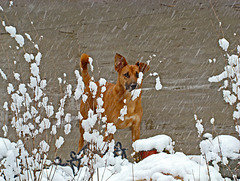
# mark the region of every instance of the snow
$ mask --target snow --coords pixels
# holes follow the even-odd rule
[[[211,77],[207,80],[210,82],[218,82],[223,80],[223,79],[227,78],[228,74],[227,75],[227,71],[222,72],[221,74],[214,76]]]
[[[0,69],[0,73],[3,79],[6,80],[7,80],[7,76],[5,74],[2,70],[3,69]]]
[[[20,81],[20,74],[18,73],[14,73],[14,78],[19,81]]]
[[[210,121],[211,124],[214,124],[215,120],[214,118],[211,118]]]
[[[64,127],[64,132],[67,136],[71,131],[71,124],[66,124]]]
[[[219,40],[219,44],[221,48],[225,51],[227,51],[227,50],[229,46],[229,42],[224,38],[223,38]]]
[[[14,146],[15,145],[11,143],[9,139],[3,138],[0,137],[0,159],[1,159],[7,156],[8,149],[9,150],[11,150]]]
[[[122,180],[120,181],[143,180],[176,181],[180,179],[192,181],[198,180],[203,181],[213,180],[224,181],[224,179],[219,172],[217,168],[207,164],[202,155],[196,155],[188,156],[183,153],[179,152],[174,153],[172,145],[172,140],[169,136],[163,135],[158,135],[150,138],[137,141],[134,144],[135,151],[144,147],[143,150],[157,149],[160,153],[151,155],[137,163],[131,163],[118,157],[109,160],[109,164],[114,166],[105,167],[105,164],[99,156],[95,158],[97,162],[96,168],[99,168],[97,172],[93,175],[93,181],[97,181],[97,178],[101,178],[104,180],[115,181]],[[228,163],[227,158],[235,159],[239,159],[240,141],[232,136],[224,135],[217,136],[210,144],[209,140],[213,137],[209,134],[207,134],[208,140],[204,140],[201,142],[209,142],[211,147],[210,152],[218,153],[221,150],[223,158],[223,163]],[[51,165],[50,167],[42,170],[42,180],[48,180],[50,175],[51,180],[71,180],[74,178],[70,166],[59,166]],[[4,138],[0,138],[0,159],[5,158],[8,163],[14,162],[15,143],[11,143],[10,140]],[[90,141],[96,139],[101,142],[103,138],[96,132],[92,134],[84,134]],[[49,145],[43,139],[39,145],[41,154],[49,150]],[[88,169],[85,165],[75,177],[81,179],[86,178],[86,174]],[[61,135],[55,142],[55,147],[60,148],[64,142],[64,138]],[[170,155],[161,151],[169,147],[172,151]],[[22,150],[22,156],[27,155],[27,153]],[[51,170],[55,170],[55,174],[51,175]],[[17,144],[22,146],[22,141]],[[46,163],[51,163],[48,159]],[[35,150],[36,154],[37,150]]]
[[[36,63],[32,63],[30,68],[31,70],[32,75],[36,77],[38,74],[39,76],[39,68]]]
[[[105,86],[106,84],[106,79],[102,78],[100,78],[99,81],[99,85],[101,86]]]
[[[234,94],[230,94],[232,93],[228,90],[223,90],[223,97],[225,101],[226,102],[230,104],[231,105],[232,105],[236,102],[237,98]]]
[[[90,109],[88,112],[88,118],[87,119],[82,121],[82,127],[83,127],[85,131],[90,131],[91,127],[92,129],[95,124],[97,120],[97,115],[92,113],[94,112]]]
[[[198,136],[199,138],[202,134],[204,130],[204,128],[202,124],[202,120],[200,119],[201,120],[196,120],[196,125],[195,125],[198,131]]]
[[[13,5],[13,1],[9,1],[9,7],[12,7]]]
[[[141,85],[143,78],[143,73],[141,72],[139,72],[139,76],[137,80],[137,84],[140,85]]]
[[[90,56],[89,59],[88,59],[91,71],[93,72],[94,69],[92,64],[93,62],[93,60]]]
[[[14,38],[16,35],[16,28],[12,26],[5,26],[5,30],[10,34],[10,36]]]
[[[25,37],[26,36],[28,40],[32,41],[32,40],[31,36],[27,33],[25,33]]]
[[[131,91],[131,95],[132,97],[131,96],[132,101],[133,101],[140,96],[141,90],[142,89],[135,89]]]
[[[25,60],[29,63],[31,62],[31,58],[30,54],[26,53],[24,55]]]
[[[108,123],[107,125],[107,129],[105,133],[106,137],[107,136],[110,134],[114,134],[116,131],[116,126],[112,123]]]
[[[75,75],[77,79],[77,86],[75,90],[74,96],[75,100],[81,99],[80,98],[82,95],[84,91],[84,83],[82,77],[80,75],[78,70],[75,70]]]
[[[93,97],[94,98],[95,98],[97,91],[97,84],[94,82],[90,81],[89,86],[91,93],[92,91]]]
[[[170,137],[166,135],[159,135],[145,139],[140,139],[134,142],[132,146],[133,146],[133,148],[136,152],[143,151],[149,151],[156,148],[157,152],[161,152],[165,149],[169,151],[171,153],[173,153],[173,147],[174,143]]]
[[[39,131],[41,133],[46,129],[50,128],[51,122],[48,120],[50,119],[44,118],[40,124],[39,125],[40,128]]]
[[[4,132],[4,137],[6,137],[7,136],[8,128],[5,124],[2,128],[2,129]]]
[[[3,108],[7,111],[9,110],[8,107],[8,102],[4,102]]]
[[[56,127],[57,129],[56,125],[53,125],[52,128],[51,132],[50,133],[50,134],[55,135],[56,135],[57,132]]]
[[[236,125],[235,128],[236,131],[239,135],[240,137],[240,125]]]
[[[55,145],[58,150],[62,145],[64,143],[64,139],[61,135],[56,141]]]
[[[160,77],[159,76],[156,78],[156,82],[155,89],[158,90],[162,89],[162,85],[160,81]]]
[[[212,143],[213,145],[213,150],[214,150],[219,153],[221,152],[222,156],[225,157],[232,159],[240,159],[240,152],[239,154],[240,146],[240,141],[236,138],[232,136],[228,135],[220,135],[215,138]]]
[[[16,42],[18,43],[20,47],[23,47],[24,43],[24,39],[22,35],[16,34],[15,37]]]
[[[196,180],[207,181],[209,180],[208,176],[208,170],[206,164],[199,164],[191,159],[191,158],[187,156],[182,153],[169,154],[163,153],[152,155],[137,163],[134,164],[128,163],[120,168],[122,168],[120,173],[113,174],[109,179],[109,181],[115,181],[119,180],[123,181],[140,180],[148,180],[169,181],[175,181],[180,179],[192,181]],[[211,179],[210,180],[223,180],[220,174],[211,166],[209,166],[209,170]],[[107,173],[106,176],[104,175],[105,181],[111,173]]]
[[[37,86],[37,78],[32,76],[30,78],[30,84],[28,86],[33,89],[34,88]]]
[[[155,89],[158,90],[162,89],[162,85],[160,81],[160,77],[159,77],[157,72],[152,73],[148,74],[151,76],[156,76],[156,80]]]
[[[41,59],[42,58],[42,54],[39,52],[38,52],[35,58],[36,62],[36,63],[39,67]]]
[[[237,65],[238,63],[238,59],[239,59],[237,55],[227,55],[228,57],[228,64],[231,66]]]
[[[224,180],[219,172],[218,163],[228,164],[230,158],[240,160],[240,142],[237,138],[227,135],[220,135],[214,138],[210,133],[205,133],[200,144],[201,155],[189,156],[179,152],[175,153],[173,148],[174,143],[170,137],[166,135],[158,135],[153,137],[135,141],[132,146],[135,151],[146,151],[156,149],[159,153],[148,157],[138,163],[131,163],[118,157],[114,158],[112,152],[114,148],[114,139],[109,145],[109,151],[103,158],[96,154],[92,155],[95,162],[94,169],[99,168],[100,178],[104,178],[103,180],[168,180]],[[26,53],[24,49],[24,58],[30,65],[31,74],[28,86],[32,89],[33,98],[30,97],[26,84],[18,82],[15,86],[19,90],[15,90],[13,84],[9,83],[7,89],[9,95],[10,93],[11,102],[5,102],[3,107],[6,111],[10,107],[14,114],[11,124],[16,130],[18,136],[23,136],[23,140],[27,134],[34,137],[40,133],[47,129],[51,129],[50,135],[57,135],[57,125],[61,125],[62,118],[64,118],[64,133],[68,135],[71,131],[71,113],[65,114],[64,109],[65,103],[72,95],[72,84],[66,85],[65,96],[61,99],[58,111],[55,115],[57,119],[57,123],[52,124],[48,118],[54,115],[54,108],[48,100],[43,91],[47,84],[47,80],[41,80],[39,67],[42,59],[42,55],[38,50],[36,56]],[[26,167],[26,163],[29,162],[29,166],[36,165],[35,169],[39,170],[41,162],[51,166],[43,169],[41,174],[38,170],[36,175],[42,175],[42,180],[49,180],[49,174],[54,173],[51,180],[73,180],[74,176],[72,175],[70,167],[64,167],[52,165],[50,160],[47,160],[47,154],[50,149],[50,147],[47,139],[40,142],[37,148],[33,148],[30,153],[34,154],[33,158],[24,148],[24,143],[20,140],[16,143],[11,143],[9,139],[0,138],[0,162],[1,172],[0,180],[3,180],[2,175],[2,169],[7,177],[13,177],[18,174],[16,164],[19,158],[21,159],[21,164]],[[229,77],[232,81],[235,78],[236,83],[224,80],[223,93],[224,100],[231,105],[234,105],[240,95],[239,82],[236,81],[239,77],[239,60],[238,55],[227,55],[228,63],[221,74],[209,78],[209,82],[218,82]],[[102,96],[97,99],[98,106],[96,115],[93,110],[89,110],[87,119],[82,121],[82,125],[85,131],[84,138],[87,141],[97,145],[98,148],[103,148],[103,137],[97,130],[92,129],[98,121],[99,115],[104,112]],[[74,94],[75,101],[81,98],[85,102],[88,96],[83,94],[84,90],[84,84],[78,71],[74,71],[78,82]],[[16,27],[10,26],[6,26],[3,20],[2,24],[11,37],[15,39],[18,44],[17,49],[24,46],[24,37],[17,33]],[[106,123],[107,118],[103,116],[102,121],[106,127],[105,136],[116,133],[116,126],[112,123]],[[86,178],[91,175],[87,167],[83,165],[82,170],[76,177],[79,178]],[[202,120],[197,119],[197,115],[194,115],[199,136],[203,134],[204,129],[202,124]],[[155,90],[159,90],[163,88],[158,73],[154,72],[151,76],[156,76]],[[229,43],[225,38],[219,40],[219,45],[224,51],[228,51]],[[89,88],[95,98],[98,87],[94,82],[90,82]],[[58,150],[64,143],[64,138],[60,135],[54,144]],[[127,113],[127,106],[124,105],[120,111],[120,115],[119,119],[124,120],[124,117]],[[133,101],[140,95],[142,89],[136,89],[131,92]],[[239,119],[240,115],[240,104],[238,104],[233,114],[234,119]],[[106,80],[101,78],[99,82],[102,94],[106,89]],[[33,43],[31,36],[25,32],[27,39],[31,41],[36,49],[39,50],[38,45]],[[143,75],[141,71],[136,82],[140,85],[143,79]],[[66,73],[63,73],[64,81],[59,77],[59,84],[66,83]],[[7,134],[8,128],[5,124],[2,128],[5,137]],[[16,80],[20,81],[20,74],[13,72]],[[93,71],[93,59],[89,57],[91,71]],[[7,81],[7,77],[0,68],[1,76]],[[90,163],[85,154],[84,158],[86,165]],[[240,127],[236,124],[236,131],[240,134]],[[92,180],[97,180],[97,173],[95,173]],[[35,118],[35,124],[27,121]],[[123,27],[124,31],[128,26],[127,21]],[[34,98],[37,104],[30,104]],[[209,121],[214,125],[214,117]],[[209,63],[217,61],[209,59]],[[45,110],[44,116],[39,114]],[[166,149],[170,154],[163,153]],[[240,53],[240,46],[236,48]],[[225,90],[231,85],[230,90]],[[24,169],[21,174],[26,174]],[[79,113],[79,119],[83,118]],[[12,0],[9,5],[12,5]],[[0,10],[3,10],[0,5]]]
[[[229,161],[227,159],[236,160],[240,159],[240,152],[239,154],[240,148],[240,141],[236,138],[232,136],[228,135],[220,135],[216,137],[213,139],[212,135],[208,133],[209,134],[208,139],[204,140],[200,142],[200,149],[207,162],[213,161],[212,162],[213,164],[215,169],[218,171],[219,171],[219,165],[218,167],[217,163],[221,162],[225,165],[227,165]]]
[[[48,144],[45,140],[43,140],[39,143],[40,149],[40,153],[45,152],[45,153],[49,151],[50,146]]]
[[[127,107],[125,104],[124,106],[120,111],[120,116],[117,118],[119,119],[123,121],[124,121],[124,117],[127,113]]]
[[[19,90],[22,95],[24,95],[27,91],[26,86],[25,88],[25,84],[20,84],[19,86]]]
[[[5,30],[9,33],[12,38],[15,38],[16,42],[18,43],[20,47],[23,47],[24,43],[24,39],[22,35],[18,34],[16,34],[16,28],[12,26],[5,26]]]

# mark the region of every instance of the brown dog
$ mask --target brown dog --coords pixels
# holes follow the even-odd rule
[[[129,65],[124,57],[119,54],[115,54],[115,69],[118,73],[118,79],[116,84],[106,83],[106,90],[103,94],[103,107],[105,110],[102,115],[107,117],[107,123],[113,123],[117,129],[123,129],[131,126],[132,132],[132,141],[139,139],[140,135],[140,126],[143,112],[141,102],[141,92],[138,97],[134,99],[132,99],[131,91],[142,87],[142,81],[138,81],[139,74],[140,72],[144,73],[148,71],[149,67],[147,64],[138,62],[134,65]],[[88,97],[86,101],[81,100],[80,111],[85,121],[88,117],[88,113],[89,109],[96,110],[97,105],[96,100],[101,94],[101,88],[98,81],[96,84],[98,86],[97,91],[95,98],[93,98],[89,86],[91,78],[90,77],[87,66],[89,63],[89,56],[86,54],[82,54],[81,58],[80,65],[81,72],[85,86],[85,93]],[[84,140],[83,138],[84,130],[82,126],[82,120],[80,120],[80,136],[78,150],[79,152],[83,146]],[[120,110],[127,106],[127,112],[121,116]],[[109,135],[103,140],[111,140],[113,137],[113,135]]]

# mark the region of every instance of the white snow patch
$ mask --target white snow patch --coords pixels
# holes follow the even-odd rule
[[[1,159],[7,156],[9,150],[13,149],[13,148],[15,144],[11,143],[11,142],[10,140],[6,138],[1,138],[0,136],[0,159]]]
[[[225,159],[229,158],[234,160],[239,159],[240,159],[240,141],[236,138],[232,136],[228,135],[222,135],[218,136],[213,139],[210,137],[206,140],[201,141],[200,144],[201,153],[205,155],[208,162],[211,161],[220,162],[222,157],[223,159],[225,156]],[[225,162],[226,164],[226,160],[223,160]]]
[[[140,85],[141,85],[143,78],[143,73],[141,72],[139,72],[139,76],[137,80],[137,84]]]
[[[160,77],[159,76],[156,78],[156,82],[155,89],[158,90],[162,89],[162,85],[160,81]]]
[[[20,81],[20,74],[18,73],[13,72],[14,76],[15,79],[19,81]]]
[[[20,47],[23,47],[24,43],[24,39],[22,35],[16,34],[15,37],[16,42],[18,43]]]
[[[35,76],[39,75],[39,68],[36,63],[32,63],[30,68],[31,70],[32,75]]]
[[[132,101],[133,101],[140,96],[141,90],[142,89],[135,89],[131,91],[131,97]]]
[[[64,127],[64,132],[67,136],[71,131],[71,124],[66,124]]]
[[[93,72],[94,69],[92,64],[93,60],[90,56],[88,59],[91,71]]]
[[[42,140],[39,144],[40,150],[39,148],[40,153],[46,152],[44,153],[48,152],[50,147],[49,148],[48,142],[47,144],[45,140]]]
[[[12,26],[5,26],[5,30],[10,34],[10,36],[14,38],[16,35],[16,28]]]
[[[108,123],[107,125],[107,129],[105,133],[106,137],[107,136],[110,134],[114,134],[116,131],[116,126],[112,123]]]
[[[10,83],[9,83],[7,88],[8,94],[11,94],[14,90],[14,88],[12,84]]]
[[[120,111],[120,116],[117,118],[119,119],[123,121],[124,121],[124,117],[127,113],[127,107],[125,104],[124,106]]]
[[[97,92],[97,88],[98,88],[96,83],[91,81],[90,80],[89,86],[90,90],[92,93],[93,94],[93,98],[95,98]]]
[[[172,153],[174,152],[173,147],[174,143],[170,137],[166,135],[159,135],[145,139],[141,139],[137,140],[132,144],[133,148],[136,152],[143,151],[149,151],[155,149],[160,153],[161,152],[165,150],[163,149],[170,151],[168,152]]]
[[[5,73],[0,69],[0,73],[3,79],[6,80],[7,80],[7,77]]]
[[[56,141],[55,145],[58,150],[62,145],[64,143],[64,139],[61,135]]]
[[[8,128],[5,124],[2,128],[2,129],[4,133],[4,137],[6,137],[7,136]]]
[[[230,104],[231,105],[232,105],[236,102],[237,98],[234,94],[230,94],[232,93],[228,90],[223,90],[223,97],[225,101],[226,102]]]
[[[102,78],[100,78],[99,83],[100,86],[105,86],[106,84],[106,79]]]
[[[28,40],[32,41],[32,40],[31,36],[27,33],[25,33],[25,37],[26,36]]]
[[[224,38],[223,38],[219,40],[219,45],[224,51],[228,51],[227,50],[229,46],[229,42]]]
[[[214,76],[211,77],[207,80],[210,82],[219,82],[228,77],[228,75],[227,71],[222,72],[221,74]]]
[[[196,125],[195,125],[198,131],[198,136],[199,138],[202,134],[204,130],[204,128],[202,124],[202,120],[200,119],[201,120],[196,120]]]
[[[35,58],[36,62],[36,63],[39,67],[41,59],[42,58],[42,54],[39,52],[38,52]]]

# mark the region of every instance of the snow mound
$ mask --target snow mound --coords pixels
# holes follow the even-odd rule
[[[215,160],[221,160],[219,156],[220,155],[222,155],[222,157],[233,159],[240,159],[240,141],[236,138],[232,136],[228,135],[219,135],[213,139],[209,139],[201,141],[200,146],[202,153],[204,153],[205,154],[208,161]]]
[[[120,181],[139,180],[150,180],[163,181],[188,180],[192,181],[197,180],[205,181],[212,180],[224,180],[218,171],[214,167],[210,166],[207,168],[206,164],[201,165],[196,162],[192,160],[184,154],[182,153],[169,154],[163,153],[158,153],[160,154],[155,154],[148,157],[138,163],[133,165],[131,164],[122,167],[122,171],[119,173],[112,176],[109,180],[111,181],[122,180]],[[208,173],[208,169],[209,169],[210,175],[211,179],[209,179]]]
[[[11,142],[9,139],[3,138],[0,137],[0,159],[1,159],[7,156],[9,150],[12,150],[14,148],[14,144],[12,143]]]
[[[145,139],[140,139],[134,142],[132,146],[136,152],[143,151],[148,151],[154,149],[155,149],[159,152],[161,152],[165,149],[172,153],[174,152],[173,147],[174,143],[170,137],[166,135],[159,135]]]

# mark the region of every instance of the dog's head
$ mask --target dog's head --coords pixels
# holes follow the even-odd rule
[[[128,64],[125,58],[121,55],[117,53],[115,56],[115,69],[118,73],[119,75],[119,79],[120,83],[126,90],[130,92],[133,90],[142,86],[142,83],[139,84],[137,81],[138,77],[139,79],[139,74],[140,72],[145,73],[149,70],[150,66],[146,64],[141,62],[138,62],[134,65],[128,65]]]

